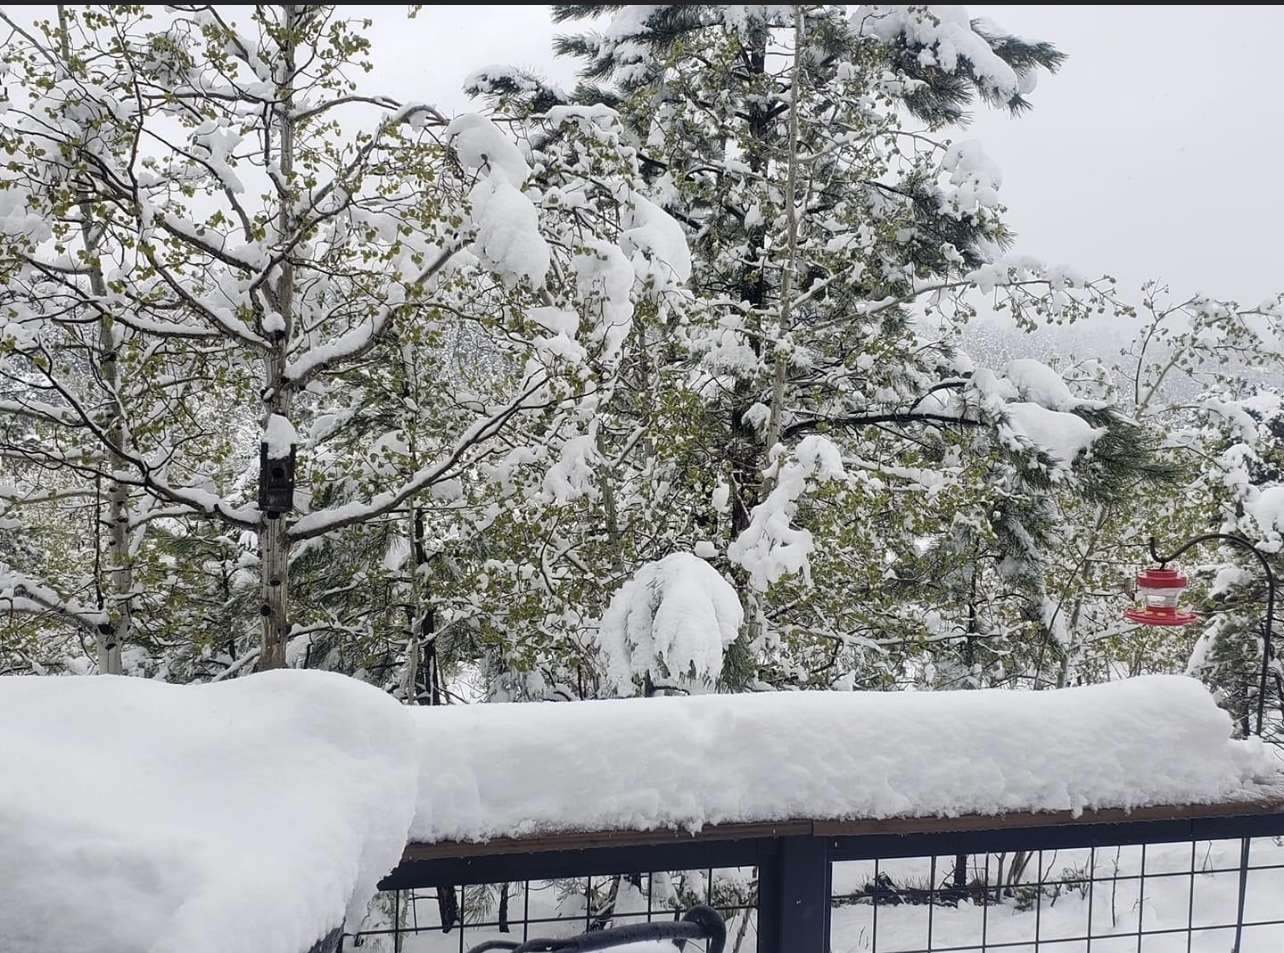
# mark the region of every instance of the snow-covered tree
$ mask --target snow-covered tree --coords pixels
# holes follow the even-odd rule
[[[1132,418],[1163,439],[1160,455],[1179,479],[1160,483],[1141,481],[1118,500],[1062,500],[1071,528],[1059,545],[1055,612],[1069,651],[1063,657],[1058,683],[1182,669],[1186,665],[1221,690],[1225,703],[1241,725],[1257,690],[1263,650],[1259,628],[1265,608],[1262,567],[1241,549],[1204,544],[1182,557],[1192,579],[1191,601],[1211,611],[1206,625],[1162,631],[1120,622],[1118,584],[1150,561],[1145,540],[1155,534],[1160,552],[1171,552],[1192,536],[1212,532],[1234,532],[1270,559],[1279,541],[1272,536],[1269,499],[1279,474],[1273,466],[1272,408],[1279,402],[1272,385],[1280,375],[1279,298],[1248,307],[1199,295],[1176,303],[1154,282],[1145,285],[1135,321],[1118,324],[1112,333],[1131,335],[1116,357],[1111,374]],[[1095,352],[1097,375],[1111,350],[1100,346]]]
[[[10,453],[96,486],[112,501],[103,525],[141,553],[145,536],[164,538],[157,582],[118,580],[115,605],[79,613],[95,626],[144,599],[198,627],[257,621],[259,648],[249,650],[245,631],[209,633],[196,648],[226,672],[287,664],[288,650],[329,657],[346,638],[368,638],[342,665],[357,669],[372,640],[407,642],[405,612],[422,621],[421,561],[400,579],[403,563],[385,557],[395,536],[413,548],[442,527],[427,518],[479,503],[475,465],[499,449],[539,455],[518,425],[573,410],[586,390],[585,347],[618,347],[617,333],[577,308],[609,262],[641,247],[618,228],[592,232],[628,196],[603,192],[597,210],[569,207],[566,196],[528,192],[532,170],[518,144],[488,120],[469,114],[448,121],[431,107],[358,92],[353,79],[369,54],[361,23],[344,21],[328,6],[285,5],[238,8],[180,5],[169,8],[80,6],[30,27],[7,15],[10,96],[0,132],[9,161],[3,174],[2,262],[8,410],[42,430],[9,444]],[[13,605],[75,615],[77,588],[25,585]],[[612,307],[633,290],[631,265],[623,289],[611,284],[601,295]],[[5,498],[13,507],[41,500],[29,485]],[[117,571],[122,562],[105,549],[92,557]],[[199,656],[185,671],[210,675]],[[116,486],[130,505],[116,508]]]
[[[1270,655],[1266,660],[1265,625],[1269,602],[1265,567],[1278,579],[1284,571],[1280,555],[1284,550],[1284,401],[1278,387],[1249,385],[1238,399],[1224,390],[1205,393],[1199,410],[1205,451],[1199,482],[1212,502],[1208,531],[1235,535],[1257,550],[1258,558],[1236,545],[1209,546],[1192,564],[1208,568],[1205,608],[1211,610],[1191,656],[1190,671],[1213,685],[1245,735],[1256,730],[1256,713],[1262,691],[1261,674],[1264,660],[1269,663],[1263,706],[1270,715],[1263,728],[1277,734],[1284,714],[1284,671],[1280,667],[1278,643],[1269,647]],[[1280,632],[1279,606],[1272,627]],[[1277,353],[1274,367],[1284,372]]]
[[[1038,70],[1056,68],[1062,55],[1048,44],[1025,42],[968,19],[956,8],[862,7],[850,16],[837,7],[555,6],[560,21],[603,17],[596,32],[561,39],[559,51],[583,58],[585,82],[570,99],[610,104],[623,117],[649,183],[649,197],[683,224],[692,243],[691,300],[649,346],[628,354],[630,391],[657,395],[652,401],[603,404],[599,428],[619,450],[580,457],[583,473],[599,473],[608,460],[613,480],[634,489],[627,508],[611,500],[609,524],[626,512],[646,513],[645,553],[627,541],[612,579],[671,552],[710,547],[734,576],[748,613],[744,639],[732,660],[756,659],[736,681],[887,684],[907,676],[906,663],[933,640],[954,641],[967,635],[954,624],[925,626],[935,599],[957,606],[957,592],[894,584],[897,563],[907,568],[961,524],[973,524],[1022,591],[1015,616],[1042,629],[1044,577],[1039,556],[1057,512],[1034,499],[1102,484],[1112,467],[1133,470],[1126,448],[1143,453],[1146,441],[1110,407],[1045,386],[1025,388],[1018,369],[979,370],[957,349],[959,330],[981,295],[1022,322],[1064,320],[1111,305],[1110,288],[1006,253],[1012,237],[1002,222],[998,173],[975,142],[952,142],[943,136],[975,99],[1022,111]],[[529,74],[505,69],[479,74],[472,87],[512,114],[533,116],[558,105],[560,93]],[[951,556],[950,574],[977,564],[975,548],[962,547]]]

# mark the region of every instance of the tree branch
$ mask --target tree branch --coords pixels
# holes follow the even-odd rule
[[[918,412],[894,412],[880,414],[858,415],[829,418],[817,418],[795,422],[782,429],[782,439],[787,439],[804,433],[815,432],[828,428],[854,429],[862,427],[888,423],[909,424],[945,425],[965,427],[985,427],[985,422],[973,418],[957,417],[941,414]]]

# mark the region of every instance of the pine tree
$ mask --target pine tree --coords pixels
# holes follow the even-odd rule
[[[554,6],[559,22],[608,17],[600,32],[559,38],[557,51],[582,59],[584,81],[569,99],[615,107],[629,128],[652,198],[685,226],[693,249],[692,293],[680,333],[633,365],[635,385],[669,403],[663,420],[614,403],[619,432],[654,434],[646,453],[622,458],[634,471],[640,512],[657,509],[641,475],[663,473],[664,497],[692,516],[686,525],[668,523],[641,562],[707,546],[736,578],[748,612],[745,641],[730,658],[758,662],[738,669],[741,686],[763,676],[773,682],[893,684],[911,675],[917,657],[942,634],[923,623],[925,615],[958,604],[958,589],[906,592],[924,540],[941,541],[960,520],[974,526],[1021,595],[1003,623],[1044,634],[1042,548],[1051,544],[1058,516],[1052,493],[1091,491],[1109,469],[1145,457],[1146,440],[1109,407],[1081,400],[1044,408],[1066,427],[1094,435],[1064,460],[1021,421],[1046,395],[1023,393],[1016,374],[981,372],[957,349],[958,329],[976,307],[978,291],[1028,326],[1041,319],[1065,320],[1112,303],[1109,289],[1004,253],[1011,243],[996,192],[999,176],[975,144],[954,144],[938,136],[974,101],[1023,111],[1035,71],[1057,68],[1063,56],[1047,43],[1026,43],[936,8],[862,8],[851,18],[829,7]],[[557,93],[530,74],[501,70],[476,77],[473,89],[518,116],[557,107]],[[951,571],[963,572],[980,552],[970,543],[950,557]],[[902,563],[907,585],[893,585]]]

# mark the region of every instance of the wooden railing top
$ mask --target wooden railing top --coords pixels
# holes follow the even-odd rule
[[[988,831],[1085,825],[1243,817],[1257,815],[1284,814],[1284,793],[1265,798],[1208,804],[1171,805],[1093,810],[1044,812],[1016,812],[1003,814],[842,820],[794,820],[775,822],[714,824],[695,831],[672,829],[556,832],[517,837],[500,837],[482,842],[458,842],[410,843],[404,851],[403,862],[545,852],[561,852],[613,847],[632,847],[704,841],[728,841],[797,836],[836,837],[900,834],[948,834],[969,831]]]

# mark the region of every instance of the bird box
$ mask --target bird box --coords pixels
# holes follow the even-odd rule
[[[296,450],[292,445],[286,456],[269,456],[269,446],[264,441],[260,446],[260,473],[258,505],[261,512],[272,518],[291,512],[294,504]]]

